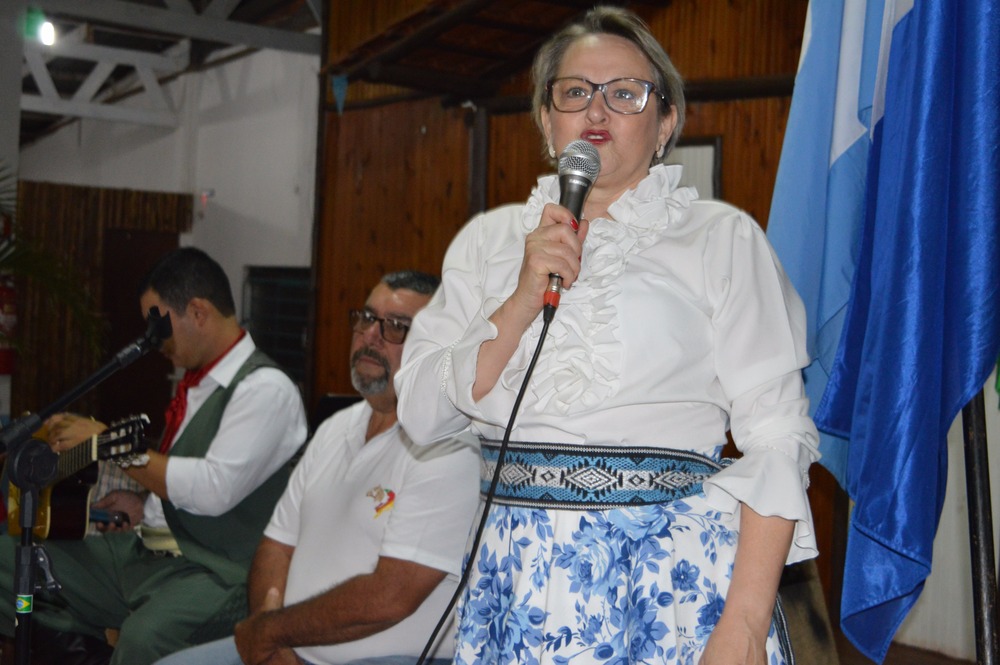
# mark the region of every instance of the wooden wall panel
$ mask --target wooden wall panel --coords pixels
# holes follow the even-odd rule
[[[490,121],[490,158],[488,166],[487,206],[491,208],[502,204],[525,201],[540,174],[556,172],[556,166],[543,151],[541,135],[528,113],[493,116]]]
[[[792,73],[796,72],[807,4],[806,0],[675,0],[666,7],[656,8],[640,5],[635,8],[646,20],[682,75],[686,80],[725,79]]]
[[[751,100],[690,105],[684,137],[688,138],[721,136],[722,186],[721,198],[749,212],[762,226],[766,226],[790,103],[789,98],[766,98]]]
[[[419,269],[438,274],[447,245],[467,218],[468,194],[468,130],[462,109],[443,109],[437,100],[431,99],[327,116],[327,153],[323,165],[321,217],[316,243],[317,306],[316,310],[314,396],[329,392],[350,392],[348,354],[351,335],[347,325],[347,310],[363,305],[369,291],[384,273],[402,269]]]

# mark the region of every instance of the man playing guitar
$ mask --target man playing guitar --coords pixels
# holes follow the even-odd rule
[[[159,350],[186,373],[167,412],[167,428],[159,448],[118,461],[127,475],[141,486],[145,494],[123,491],[109,495],[104,508],[129,514],[129,523],[142,528],[111,527],[102,537],[46,542],[53,571],[63,588],[59,595],[36,594],[32,633],[51,630],[45,641],[76,634],[103,641],[107,628],[119,631],[118,641],[109,661],[114,665],[147,665],[167,653],[228,634],[246,612],[246,577],[255,548],[276,502],[287,484],[289,461],[304,441],[308,429],[298,388],[274,362],[259,351],[238,322],[228,278],[217,262],[200,250],[188,246],[171,252],[156,264],[138,289],[143,319],[154,306],[171,319],[172,335]],[[0,538],[0,592],[13,599],[14,538]],[[66,418],[53,422],[56,450],[98,427]],[[14,606],[0,603],[0,632],[13,632]],[[54,660],[64,665],[74,662],[67,653]]]

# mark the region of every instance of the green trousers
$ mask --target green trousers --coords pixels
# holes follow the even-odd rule
[[[151,553],[132,532],[87,537],[81,541],[50,541],[43,544],[51,560],[53,573],[62,586],[60,593],[40,593],[35,595],[33,621],[55,630],[88,634],[103,640],[109,627],[120,631],[111,665],[147,665],[175,651],[232,634],[235,623],[246,616],[246,585],[226,585],[212,572],[181,557],[171,557]],[[0,632],[12,636],[14,632],[15,600],[13,592],[14,559],[17,540],[3,534],[0,538],[0,590],[7,601],[0,603]]]

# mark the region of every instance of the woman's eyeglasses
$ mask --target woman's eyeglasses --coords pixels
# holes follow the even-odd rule
[[[609,109],[620,114],[639,114],[645,109],[651,92],[661,100],[666,100],[656,89],[652,82],[631,78],[621,78],[598,84],[582,78],[575,77],[554,78],[546,85],[552,104],[556,110],[563,112],[579,112],[588,108],[596,91],[601,92]]]
[[[350,321],[353,332],[363,333],[369,329],[373,324],[378,323],[381,336],[386,342],[394,344],[402,344],[405,339],[410,328],[409,324],[393,318],[381,318],[369,311],[355,309],[350,311]]]

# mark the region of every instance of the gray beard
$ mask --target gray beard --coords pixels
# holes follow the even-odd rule
[[[385,358],[366,348],[358,350],[352,357],[351,368],[351,381],[352,385],[357,392],[364,396],[370,396],[377,395],[385,391],[389,386],[390,369],[388,362]],[[375,360],[381,364],[384,370],[384,374],[378,377],[372,378],[365,377],[359,374],[355,367],[357,359],[361,356],[366,356]]]
[[[364,396],[370,396],[379,394],[386,390],[388,386],[388,376],[384,375],[379,377],[370,379],[360,376],[353,367],[351,373],[351,379],[352,385],[357,392]]]

